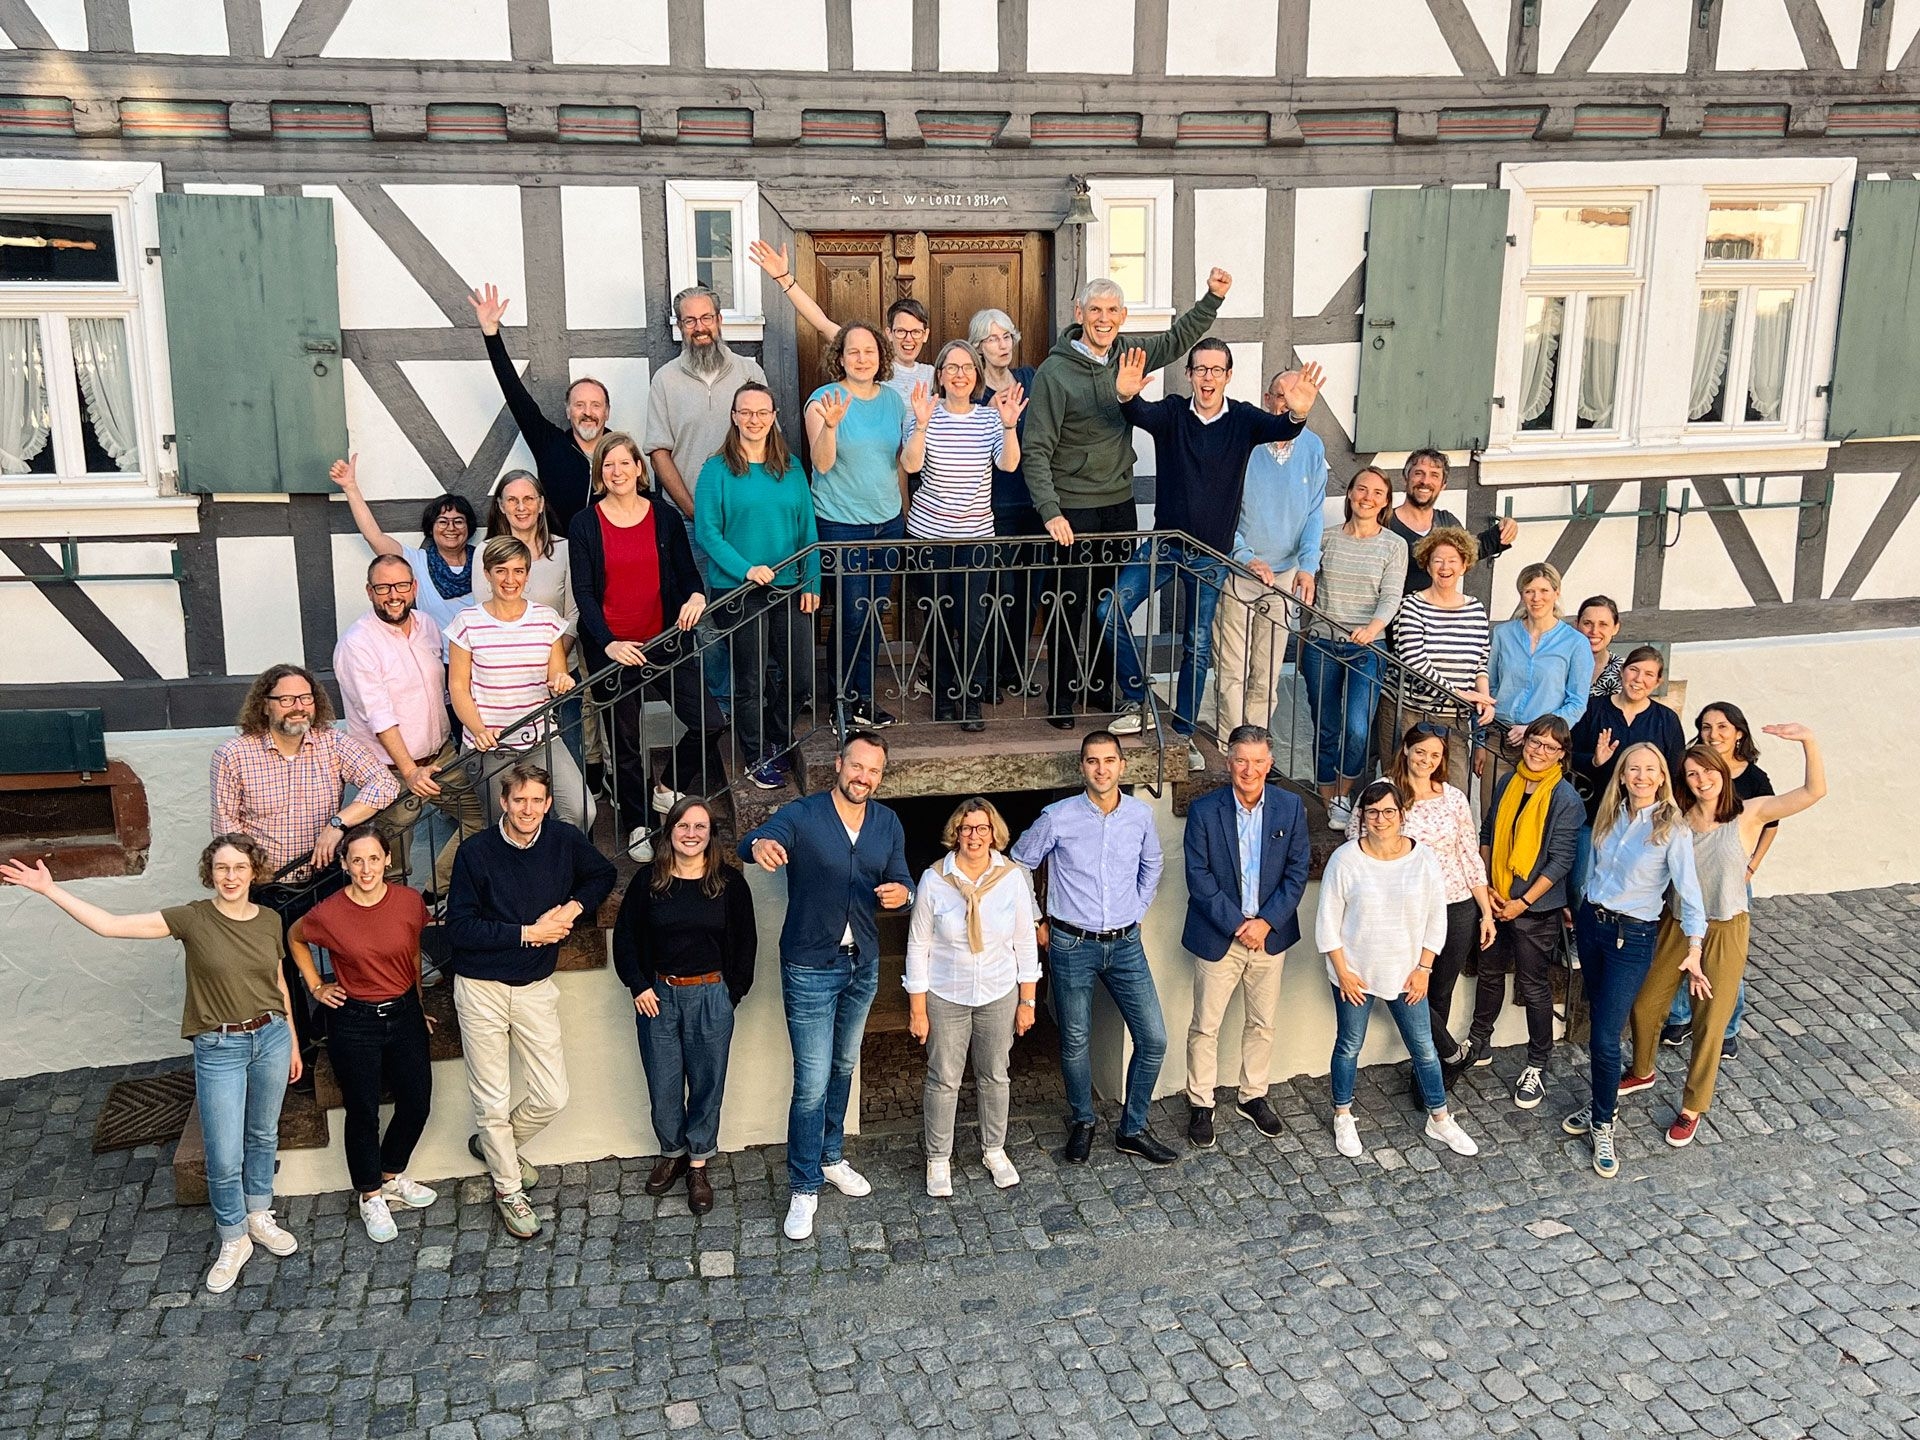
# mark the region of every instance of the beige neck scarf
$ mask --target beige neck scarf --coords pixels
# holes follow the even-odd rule
[[[965,898],[967,906],[967,923],[969,950],[975,954],[984,954],[985,944],[980,913],[980,900],[985,894],[1015,869],[1012,863],[991,864],[986,874],[977,882],[971,881],[957,869],[957,860],[952,868],[942,867],[943,878]]]

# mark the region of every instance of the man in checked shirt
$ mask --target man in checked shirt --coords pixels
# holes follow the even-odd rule
[[[241,733],[215,750],[210,770],[213,834],[244,832],[265,847],[272,883],[255,885],[254,899],[278,913],[288,928],[345,879],[332,865],[342,834],[383,810],[398,794],[398,784],[379,753],[337,728],[331,698],[305,668],[281,663],[263,672],[250,687],[236,722]],[[296,1039],[303,1050],[311,1043],[311,1021],[304,1003],[293,1007]],[[305,994],[290,957],[284,959],[291,995]],[[307,863],[289,877],[294,883],[278,883],[279,874],[302,859]],[[343,801],[348,783],[357,789],[352,801]]]

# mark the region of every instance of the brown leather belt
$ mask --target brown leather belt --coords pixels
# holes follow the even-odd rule
[[[689,987],[723,982],[722,972],[711,972],[706,974],[685,977],[668,975],[658,977],[668,985],[676,987]]]
[[[264,1028],[278,1017],[272,1012],[266,1012],[249,1021],[236,1023],[225,1023],[214,1027],[215,1033],[252,1033]]]

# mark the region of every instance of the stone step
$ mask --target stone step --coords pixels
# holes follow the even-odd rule
[[[175,1204],[183,1206],[208,1204],[205,1154],[199,1106],[197,1099],[187,1117],[173,1160]],[[329,1139],[328,1118],[311,1091],[289,1089],[281,1110],[278,1145],[282,1149],[313,1149],[326,1147]]]

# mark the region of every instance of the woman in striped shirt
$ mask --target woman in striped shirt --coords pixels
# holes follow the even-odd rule
[[[491,589],[491,598],[456,615],[446,631],[449,648],[448,686],[454,709],[465,728],[466,745],[489,754],[482,789],[487,798],[490,819],[497,819],[498,798],[491,776],[530,754],[553,776],[554,815],[587,831],[593,827],[594,808],[572,755],[564,744],[554,744],[558,732],[550,716],[518,727],[513,723],[574,687],[563,642],[568,624],[552,607],[528,600],[524,594],[531,568],[531,552],[521,540],[500,535],[487,541],[480,560]]]
[[[1479,558],[1477,540],[1461,528],[1439,525],[1413,547],[1413,561],[1431,576],[1430,587],[1404,596],[1395,618],[1392,637],[1397,658],[1433,684],[1425,687],[1410,679],[1400,697],[1396,722],[1379,736],[1383,767],[1392,765],[1395,733],[1424,720],[1444,734],[1446,749],[1445,781],[1464,793],[1468,786],[1471,734],[1446,699],[1457,699],[1474,705],[1483,725],[1494,718],[1487,674],[1491,637],[1490,619],[1482,602],[1461,592],[1460,580]]]
[[[955,340],[941,348],[934,368],[940,396],[926,425],[924,459],[906,521],[908,536],[921,540],[981,542],[974,545],[935,544],[930,556],[936,575],[928,603],[934,612],[927,628],[936,721],[961,720],[963,730],[983,730],[980,708],[985,685],[983,651],[994,587],[991,563],[993,529],[992,482],[994,468],[1017,468],[1021,460],[1017,424],[1026,402],[1023,388],[1014,380],[996,392],[991,404],[984,404],[984,367],[971,343]]]

